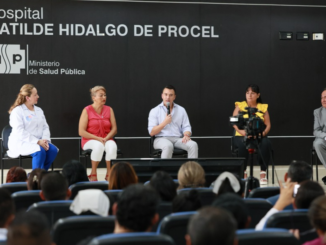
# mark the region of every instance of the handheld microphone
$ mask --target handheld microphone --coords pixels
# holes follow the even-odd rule
[[[170,115],[170,102],[168,102],[166,103],[167,111],[167,115]]]

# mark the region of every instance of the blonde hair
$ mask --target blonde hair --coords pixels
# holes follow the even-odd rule
[[[26,84],[22,86],[19,93],[18,94],[16,99],[12,106],[10,108],[8,112],[10,114],[14,108],[15,108],[20,105],[24,104],[26,101],[26,96],[30,97],[32,93],[32,91],[35,87],[34,85],[30,84]]]
[[[106,94],[106,89],[102,86],[96,86],[90,89],[90,91],[91,98],[94,96],[96,96],[96,94],[99,90],[103,90]]]
[[[187,188],[191,188],[204,187],[205,181],[205,172],[201,165],[196,162],[192,161],[188,161],[181,166],[178,173],[179,187],[178,189]]]

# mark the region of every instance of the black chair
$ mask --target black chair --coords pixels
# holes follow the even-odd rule
[[[88,245],[131,245],[129,244],[136,245],[173,245],[175,244],[171,238],[171,237],[164,235],[154,233],[140,232],[135,232],[131,233],[127,233],[113,234],[100,236],[93,239]]]
[[[123,190],[120,189],[116,190],[105,190],[104,192],[108,197],[110,201],[110,205],[109,214],[112,215],[112,208],[113,204],[117,201],[119,196],[122,191]]]
[[[260,231],[256,231],[252,229],[245,229],[241,230],[237,230],[238,245],[258,245],[262,244],[267,245],[298,245],[302,244],[287,230],[283,229],[268,229]]]
[[[185,245],[185,238],[184,238],[187,233],[187,226],[190,219],[197,212],[180,212],[178,213],[174,213],[165,217],[161,222],[157,230],[157,233],[164,234],[165,234],[171,237],[177,245]]]
[[[280,188],[278,187],[260,187],[252,190],[249,194],[248,198],[264,198],[264,199],[280,194]]]
[[[44,214],[48,219],[49,223],[52,227],[55,223],[55,222],[61,218],[65,218],[71,216],[76,216],[76,214],[71,211],[70,208],[72,201],[45,201],[43,202],[34,203],[34,204],[28,208],[27,212],[34,210],[38,211]]]
[[[313,170],[313,166],[315,163],[316,173],[316,177],[317,183],[319,179],[318,174],[318,162],[319,160],[315,149],[314,146],[313,146],[311,150],[311,167]],[[313,174],[312,176],[312,181],[313,179]]]
[[[18,211],[22,209],[26,210],[27,209],[32,205],[35,203],[37,203],[43,201],[40,196],[40,194],[39,196],[40,190],[32,190],[28,191],[22,191],[16,192],[11,195],[14,202],[16,211]]]
[[[159,224],[166,216],[172,214],[172,202],[168,202],[162,201],[161,203],[160,201],[158,208],[159,220],[157,224],[153,226],[152,230],[154,233],[159,225]]]
[[[162,150],[160,149],[154,149],[153,145],[155,138],[155,136],[151,136],[153,137],[150,137],[149,148],[149,153],[150,157],[156,158],[160,158],[161,156]],[[178,148],[174,148],[172,156],[180,158],[187,158],[188,156],[188,155],[187,151]]]
[[[7,189],[11,194],[12,194],[19,191],[27,191],[27,183],[25,182],[13,182],[9,183],[1,184],[1,188]]]
[[[95,181],[93,182],[87,181],[83,182],[79,182],[72,185],[68,188],[71,190],[71,195],[70,199],[73,200],[77,195],[80,190],[93,189],[99,189],[104,191],[108,189],[108,182],[106,181]]]
[[[53,229],[52,236],[54,241],[56,245],[69,245],[76,244],[81,241],[88,238],[93,237],[93,238],[104,234],[113,233],[115,224],[115,217],[113,216],[104,217],[93,215],[88,216],[77,216],[64,218],[60,219],[54,224]]]
[[[195,188],[198,191],[200,200],[203,207],[204,206],[209,206],[212,204],[216,197],[216,194],[211,190],[213,190],[212,188],[204,187],[202,188]],[[179,190],[178,189],[177,194],[179,194],[184,192],[188,192],[192,190],[194,188],[184,188]]]
[[[7,240],[0,240],[0,245],[7,245]]]
[[[271,203],[264,199],[252,198],[246,198],[248,199],[244,199],[244,201],[248,209],[249,213],[250,217],[251,215],[251,220],[249,228],[255,228],[255,227],[259,222],[273,206],[272,205]]]

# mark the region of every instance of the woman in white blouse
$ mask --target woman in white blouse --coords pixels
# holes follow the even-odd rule
[[[47,123],[42,109],[36,106],[39,96],[35,87],[30,84],[25,84],[20,90],[16,100],[9,110],[10,118],[10,126],[12,127],[12,131],[9,137],[8,146],[9,149],[7,153],[9,157],[15,158],[20,155],[25,156],[30,155],[33,157],[32,164],[33,169],[39,168],[48,170],[58,153],[58,148],[51,143],[49,127]]]

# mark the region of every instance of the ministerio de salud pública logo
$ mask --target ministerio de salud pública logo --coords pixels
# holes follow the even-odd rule
[[[21,73],[21,69],[25,69],[26,67],[26,54],[25,50],[20,48],[20,45],[12,44],[0,44],[0,74],[19,74]]]

